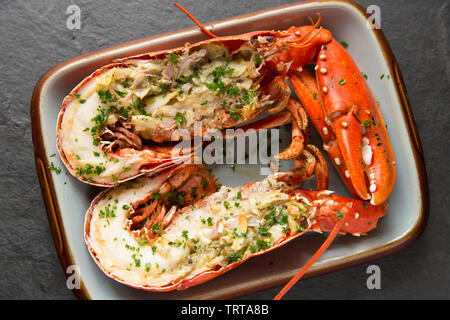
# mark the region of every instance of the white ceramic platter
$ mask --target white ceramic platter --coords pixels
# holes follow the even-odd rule
[[[71,265],[78,266],[82,282],[81,288],[73,290],[79,298],[106,299],[196,299],[227,298],[244,294],[286,282],[308,259],[325,239],[326,235],[311,233],[297,239],[275,251],[249,260],[237,268],[211,281],[185,291],[165,293],[156,293],[141,291],[122,285],[106,277],[93,261],[83,240],[83,225],[85,213],[91,201],[100,190],[83,183],[68,174],[58,156],[49,157],[56,152],[55,137],[56,120],[63,98],[85,77],[99,67],[108,63],[115,58],[180,46],[187,41],[193,43],[206,38],[196,27],[168,34],[132,42],[81,56],[63,63],[49,71],[36,85],[31,107],[36,163],[42,190],[56,247],[64,269]],[[292,25],[309,24],[308,16],[315,17],[318,11],[322,16],[322,25],[332,31],[336,39],[349,43],[348,50],[362,71],[368,75],[368,83],[380,104],[397,161],[397,176],[395,188],[390,198],[387,214],[380,222],[378,228],[365,237],[340,236],[306,275],[317,275],[378,257],[403,247],[419,236],[425,225],[428,207],[428,190],[421,151],[400,74],[393,56],[381,31],[368,28],[365,15],[361,8],[351,2],[320,1],[294,4],[213,23],[215,33],[219,35],[231,35],[257,30],[284,29]],[[216,165],[212,169],[224,185],[234,186],[261,179],[258,166],[238,166],[234,173],[228,165]],[[330,189],[341,195],[349,195],[331,166]],[[50,162],[63,169],[59,175],[46,169]],[[311,142],[317,145],[322,145],[314,132]],[[290,134],[282,134],[283,144],[289,143]]]

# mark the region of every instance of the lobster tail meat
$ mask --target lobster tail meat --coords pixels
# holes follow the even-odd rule
[[[284,31],[258,31],[237,36],[217,38],[170,50],[148,53],[121,59],[96,71],[84,80],[64,99],[58,120],[57,131],[57,144],[60,155],[70,172],[84,182],[102,186],[110,186],[146,173],[174,165],[191,156],[192,150],[164,153],[159,152],[162,143],[175,142],[206,134],[212,130],[221,130],[246,123],[258,116],[266,107],[273,105],[269,112],[281,111],[289,101],[290,91],[284,79],[289,65],[278,59],[277,54],[283,53],[292,46],[309,48],[308,52],[317,51],[323,41],[319,35],[312,37],[308,35],[300,36]],[[199,123],[198,127],[193,126],[195,122]]]
[[[327,231],[348,212],[353,216],[342,228],[342,233],[363,234],[376,227],[377,220],[385,214],[385,206],[373,206],[360,200],[348,199],[333,195],[328,191],[317,192],[300,189],[285,182],[291,173],[276,173],[257,183],[251,183],[235,188],[216,186],[215,181],[202,166],[185,165],[151,178],[142,176],[137,182],[106,190],[93,201],[86,215],[85,240],[93,258],[106,275],[124,284],[137,288],[152,291],[180,290],[206,282],[236,267],[251,257],[266,253],[279,247],[310,230]]]

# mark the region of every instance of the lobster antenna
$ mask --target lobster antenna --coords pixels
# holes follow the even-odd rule
[[[212,38],[217,38],[217,36],[212,33],[203,26],[191,13],[179,4],[178,3],[174,3],[174,5],[186,14],[201,30],[207,35]]]
[[[318,27],[320,28],[308,39],[307,39],[320,23],[321,19],[321,17],[320,13],[317,13],[318,17],[318,19],[315,23],[309,15],[308,18],[310,21],[312,25],[310,26],[312,27],[310,31],[308,31],[305,35],[300,38],[301,44],[294,43],[298,41],[299,40],[292,40],[293,44],[291,45],[297,48],[302,48],[306,46],[313,39],[319,34],[322,29],[322,27]]]
[[[328,248],[331,244],[339,232],[344,223],[347,217],[345,216],[336,223],[327,239],[305,265],[301,269],[285,286],[275,297],[274,300],[280,300],[286,293],[306,272],[321,256]]]

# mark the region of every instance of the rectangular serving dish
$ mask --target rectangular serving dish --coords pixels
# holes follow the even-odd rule
[[[193,43],[207,38],[197,27],[139,40],[86,54],[66,61],[47,72],[36,85],[31,102],[32,129],[36,166],[56,249],[64,271],[71,265],[78,265],[82,286],[73,290],[76,296],[83,299],[222,299],[234,297],[284,283],[298,271],[325,239],[326,235],[311,233],[293,241],[283,247],[261,256],[253,258],[232,271],[202,285],[183,291],[164,293],[156,293],[141,291],[124,286],[106,277],[92,260],[83,240],[84,215],[92,199],[101,189],[89,186],[70,176],[59,158],[49,156],[56,152],[55,132],[57,116],[63,99],[76,84],[99,67],[109,63],[116,58],[181,46],[187,41]],[[320,11],[322,18],[322,26],[332,31],[335,38],[349,43],[348,50],[362,71],[369,75],[368,83],[377,98],[389,132],[397,163],[397,178],[394,190],[390,198],[387,215],[381,221],[378,228],[365,237],[342,236],[337,239],[330,248],[308,272],[305,277],[315,276],[374,259],[402,248],[417,238],[425,227],[428,211],[428,187],[422,150],[408,102],[405,89],[397,63],[381,30],[367,28],[364,9],[349,1],[328,1],[324,0],[296,3],[211,23],[217,35],[231,35],[257,30],[284,29],[292,25],[308,24],[307,16],[313,17]],[[233,186],[258,179],[243,165],[233,175],[227,166],[214,166],[214,172],[224,184]],[[342,195],[348,195],[336,173],[331,169],[330,189]],[[62,168],[62,173],[58,175],[46,169],[51,162]],[[313,144],[320,145],[320,140],[313,136]]]

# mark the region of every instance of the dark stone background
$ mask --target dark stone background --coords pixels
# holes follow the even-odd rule
[[[1,174],[0,197],[0,299],[74,299],[74,295],[66,288],[64,275],[54,247],[36,174],[30,126],[29,105],[33,89],[37,81],[48,69],[65,60],[83,53],[145,37],[192,26],[192,22],[184,16],[168,0],[158,1],[132,0],[128,1],[34,0],[0,0],[0,130],[1,144],[0,169]],[[444,0],[412,1],[358,0],[363,7],[377,3],[381,8],[382,28],[395,54],[403,73],[412,109],[423,145],[430,185],[430,213],[427,228],[418,240],[403,250],[372,262],[301,282],[285,297],[293,299],[341,299],[450,298],[450,249],[448,233],[450,229],[449,196],[449,108],[450,92],[449,2]],[[281,0],[211,0],[205,1],[183,0],[183,4],[203,22],[213,21],[290,2]],[[82,13],[82,30],[69,31],[66,27],[66,8],[72,3],[80,5]],[[380,265],[382,273],[382,290],[368,290],[366,286],[366,267],[372,263]],[[279,291],[279,287],[244,296],[249,299],[271,299]]]

